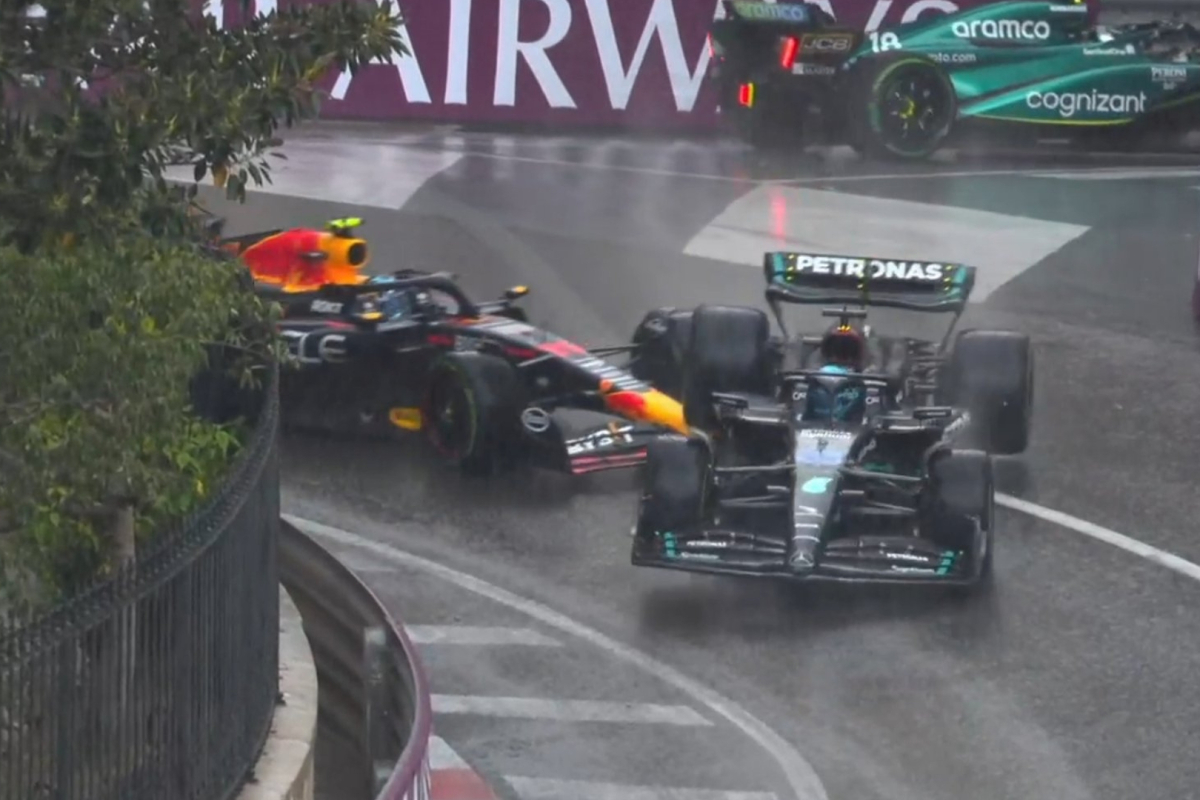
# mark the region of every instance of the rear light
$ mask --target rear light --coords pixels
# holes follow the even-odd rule
[[[799,51],[799,40],[795,37],[787,37],[783,42],[781,57],[781,66],[786,70],[791,70],[794,64]]]
[[[712,37],[710,34],[707,38],[707,45],[710,57],[711,58],[715,58],[717,54],[713,41]]]
[[[739,104],[745,107],[749,108],[753,107],[755,92],[755,85],[751,83],[740,84],[738,99]]]

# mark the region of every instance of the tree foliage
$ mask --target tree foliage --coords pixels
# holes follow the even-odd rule
[[[246,330],[265,330],[272,311],[254,298],[234,263],[217,260],[198,244],[205,234],[191,210],[196,188],[167,181],[167,167],[186,163],[196,182],[211,176],[232,198],[243,199],[248,184],[269,180],[269,154],[280,145],[279,130],[317,111],[317,82],[330,68],[354,69],[402,50],[397,13],[389,3],[351,2],[289,8],[224,31],[182,0],[7,0],[0,7],[0,274],[10,306],[0,318],[0,555],[9,577],[16,562],[54,595],[71,590],[110,569],[105,518],[117,508],[133,506],[142,537],[189,512],[214,488],[238,444],[237,431],[201,420],[189,406],[188,381],[204,363],[206,345],[223,343],[266,351],[268,336],[246,337]]]

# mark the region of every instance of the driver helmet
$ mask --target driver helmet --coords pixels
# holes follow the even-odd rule
[[[826,333],[819,346],[824,364],[845,367],[849,371],[858,372],[862,371],[866,344],[863,334],[848,325],[839,325],[832,328]]]
[[[823,387],[815,387],[809,391],[809,414],[811,418],[826,419],[837,422],[852,422],[860,417],[865,407],[865,394],[860,385],[841,386],[833,394]],[[844,366],[830,364],[822,367],[817,371],[821,374],[846,375],[855,371]]]

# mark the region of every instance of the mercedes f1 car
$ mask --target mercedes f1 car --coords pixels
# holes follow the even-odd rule
[[[681,404],[603,357],[634,349],[630,346],[591,351],[530,324],[516,301],[529,291],[517,286],[495,301],[477,302],[468,297],[450,274],[404,270],[379,276],[363,273],[371,257],[367,242],[353,234],[359,219],[332,222],[327,231],[294,228],[223,239],[220,247],[248,265],[259,294],[282,305],[280,331],[295,369],[283,370],[282,391],[285,425],[296,428],[423,431],[448,462],[467,472],[484,473],[518,461],[577,474],[642,464],[647,442],[665,430],[686,431]],[[553,412],[567,408],[598,412],[613,420],[569,439]]]
[[[1022,453],[1028,442],[1032,417],[1033,357],[1028,337],[1011,331],[965,330],[952,335],[974,285],[975,269],[964,265],[771,252],[765,256],[766,295],[780,332],[772,335],[768,313],[754,308],[709,305],[690,310],[658,310],[646,321],[638,370],[677,383],[691,434],[667,434],[650,443],[632,548],[632,564],[693,571],[797,578],[974,584],[990,573],[995,522],[992,456]],[[865,321],[869,307],[890,307],[953,315],[944,339],[937,342],[877,335]],[[822,312],[837,322],[819,336],[789,334],[783,310],[798,304],[833,305]]]
[[[726,18],[715,22],[709,39],[714,54],[709,70],[719,86],[722,111],[745,138],[759,145],[798,143],[850,144],[861,152],[888,157],[925,158],[962,132],[1002,133],[1007,140],[1046,137],[1081,139],[1086,144],[1118,142],[1127,147],[1149,133],[1180,135],[1195,125],[1200,107],[1200,31],[1186,23],[1160,22],[1107,26],[1093,25],[1084,3],[1047,0],[991,3],[955,13],[934,16],[869,33],[840,26],[816,5],[725,0]]]

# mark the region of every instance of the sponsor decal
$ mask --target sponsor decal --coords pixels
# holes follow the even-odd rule
[[[836,73],[836,68],[831,66],[805,63],[801,62],[794,65],[792,69],[792,75],[831,76]]]
[[[973,53],[928,53],[929,58],[939,63],[948,64],[963,64],[976,63],[978,59],[977,54]]]
[[[637,379],[630,373],[600,358],[589,354],[569,358],[568,361],[579,366],[601,382],[611,384],[611,391],[621,391],[644,392],[650,389],[649,385]]]
[[[735,0],[732,4],[736,15],[744,19],[748,19],[768,21],[779,21],[799,23],[807,22],[811,16],[805,6],[800,4],[753,2],[746,0]]]
[[[834,53],[840,53],[850,51],[855,37],[850,34],[807,34],[802,37],[800,52]]]
[[[1136,47],[1131,43],[1121,47],[1084,48],[1082,52],[1086,56],[1123,56],[1136,54]]]
[[[819,275],[829,275],[862,278],[914,281],[940,281],[953,269],[952,265],[926,262],[882,260],[835,256],[799,255],[795,257],[794,266],[788,271]]]
[[[454,339],[453,350],[457,352],[476,352],[480,350],[483,343],[479,338],[471,336],[464,335],[460,333]]]
[[[893,32],[871,32],[868,36],[871,46],[872,52],[881,52],[902,49],[902,44],[898,35]]]
[[[1014,40],[1048,40],[1053,30],[1047,21],[991,19],[984,20],[956,21],[951,27],[953,33],[960,38]]]
[[[826,494],[829,484],[833,481],[833,477],[814,477],[809,479],[801,486],[801,491],[808,494]]]
[[[280,331],[281,336],[285,339],[290,359],[301,364],[337,363],[345,361],[347,356],[346,337],[339,334],[332,334],[321,331],[307,332],[285,329]]]
[[[581,438],[570,440],[566,443],[568,456],[574,456],[598,450],[628,444],[632,444],[634,440],[630,432],[633,430],[633,426],[615,426],[609,429],[598,431]]]
[[[817,429],[806,429],[799,432],[800,438],[831,439],[846,439],[853,438],[855,433],[848,431]]]
[[[1187,80],[1188,72],[1186,68],[1182,66],[1151,66],[1152,80],[1159,82],[1175,82]]]
[[[318,313],[323,313],[336,314],[341,313],[344,304],[323,300],[313,300],[310,306],[311,310]]]
[[[1093,90],[1089,93],[1030,92],[1025,98],[1029,108],[1057,111],[1061,118],[1070,118],[1080,111],[1098,114],[1139,114],[1144,112],[1147,95],[1143,92],[1133,95],[1108,94]]]
[[[926,557],[910,553],[890,552],[886,552],[885,557],[892,560],[923,563],[927,563],[930,559]]]
[[[536,434],[544,433],[551,427],[551,418],[548,412],[538,407],[529,407],[522,412],[521,419],[523,426],[529,431]]]
[[[1050,13],[1087,13],[1087,6],[1082,4],[1060,5],[1052,4],[1049,8]]]

